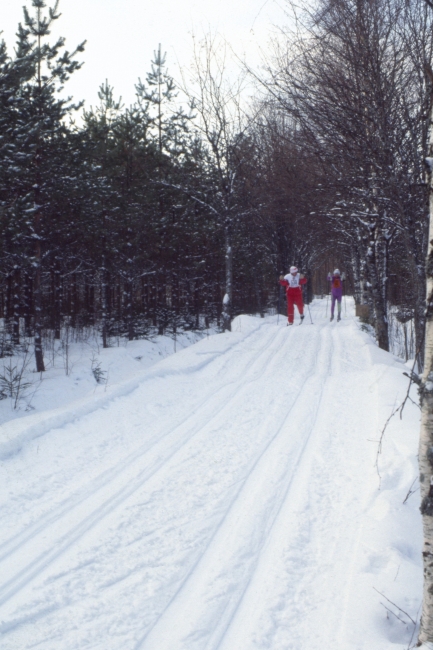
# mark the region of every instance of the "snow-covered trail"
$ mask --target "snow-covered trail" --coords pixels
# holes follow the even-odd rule
[[[374,347],[352,317],[331,325],[323,319],[320,301],[312,311],[315,324],[285,328],[285,320],[238,317],[233,333],[210,337],[151,368],[131,393],[108,401],[87,415],[75,418],[72,405],[68,424],[26,444],[19,454],[2,461],[0,556],[0,647],[5,650],[37,648],[48,650],[251,650],[259,648],[277,650],[384,650],[394,646],[394,628],[385,629],[381,620],[370,630],[377,608],[371,586],[382,589],[398,562],[413,584],[407,608],[417,607],[419,523],[415,508],[404,515],[417,538],[385,551],[370,542],[383,534],[378,526],[392,509],[395,489],[404,494],[413,479],[414,464],[406,458],[383,469],[384,490],[378,493],[374,465],[377,435],[395,399],[406,390],[401,365]],[[417,422],[416,408],[408,405],[410,425]],[[406,443],[413,447],[416,434]]]

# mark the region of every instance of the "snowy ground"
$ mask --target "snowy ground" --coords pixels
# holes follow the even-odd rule
[[[237,317],[232,333],[214,335],[137,372],[129,379],[51,411],[35,413],[3,424],[0,430],[0,647],[4,650],[265,650],[386,650],[407,648],[415,641],[421,594],[421,531],[418,490],[403,503],[417,475],[418,407],[408,402],[402,421],[395,417],[388,427],[379,461],[380,481],[375,465],[379,434],[394,405],[404,397],[407,386],[404,363],[378,349],[353,316],[352,303],[341,324],[325,320],[325,301],[315,301],[311,309],[314,322],[287,328],[284,318]]]
[[[20,392],[17,399],[15,392],[11,398],[0,400],[0,424],[12,419],[19,418],[29,414],[55,408],[89,398],[99,397],[123,384],[122,390],[128,390],[124,381],[139,380],[143,377],[143,371],[166,357],[187,347],[216,331],[186,332],[178,334],[176,340],[168,336],[161,336],[129,342],[124,339],[113,338],[109,349],[103,349],[100,340],[100,336],[96,337],[94,328],[80,333],[79,341],[74,340],[72,336],[63,330],[61,341],[45,341],[44,357],[46,372],[39,374],[35,372],[33,346],[27,355],[22,353],[11,358],[7,357],[0,360],[0,390],[2,386],[2,377],[8,379],[8,369],[17,369],[17,374],[23,370],[23,383],[27,385]],[[99,369],[99,384],[95,379],[95,369]]]

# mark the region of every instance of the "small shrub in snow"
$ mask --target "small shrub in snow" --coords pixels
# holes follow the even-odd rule
[[[92,365],[91,364],[92,373],[95,379],[98,384],[104,383],[104,382],[106,378],[106,371],[103,371],[101,367],[101,362],[99,362],[95,356],[93,356],[91,361]]]
[[[9,357],[13,356],[14,352],[14,347],[12,343],[4,337],[0,337],[0,358]]]
[[[16,359],[9,358],[8,362],[3,364],[3,368],[0,372],[0,399],[11,398],[14,410],[18,408],[19,402],[27,393],[29,388],[33,385],[31,381],[26,380],[24,376],[30,361],[28,350],[25,350],[24,357]]]

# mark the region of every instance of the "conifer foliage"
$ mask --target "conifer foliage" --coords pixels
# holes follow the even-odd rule
[[[65,117],[78,107],[57,96],[58,90],[81,65],[73,57],[84,49],[82,44],[71,54],[64,49],[64,39],[59,39],[51,46],[47,41],[52,23],[59,18],[57,3],[44,14],[46,6],[43,0],[32,0],[33,14],[24,7],[24,25],[19,26],[15,57],[11,60],[6,53],[6,47],[2,44],[2,90],[1,121],[4,126],[0,169],[1,215],[5,246],[3,251],[8,289],[6,301],[6,328],[12,327],[13,343],[20,343],[20,316],[23,315],[28,329],[32,328],[35,341],[36,370],[43,371],[42,331],[44,319],[42,278],[48,257],[53,255],[52,235],[60,226],[57,217],[63,210],[64,197],[69,194],[71,179]]]
[[[66,51],[64,38],[50,43],[50,27],[59,19],[58,2],[50,7],[42,0],[32,0],[30,8],[25,8],[23,23],[19,25],[14,55],[9,55],[3,42],[0,49],[0,127],[0,213],[2,273],[0,289],[1,309],[4,320],[2,352],[7,353],[24,338],[34,337],[36,370],[44,371],[43,337],[61,338],[65,327],[74,332],[87,328],[97,328],[106,347],[115,336],[130,339],[155,333],[175,335],[178,328],[193,329],[220,323],[226,289],[224,230],[215,219],[215,202],[220,203],[224,182],[209,143],[201,137],[192,109],[186,112],[177,98],[178,92],[166,65],[166,58],[159,45],[145,80],[137,80],[135,104],[125,109],[107,80],[99,89],[99,104],[84,111],[77,127],[72,118],[81,105],[68,101],[60,91],[82,64],[76,57],[84,51],[84,42],[72,52]],[[247,266],[236,271],[243,284],[236,305],[225,318],[227,330],[235,309],[255,311],[273,297],[273,272],[263,269],[250,280]],[[225,144],[232,152],[241,151],[243,145],[234,130]],[[230,189],[233,204],[251,201],[238,182],[238,199]],[[242,241],[239,231],[229,235]]]
[[[390,316],[396,314],[402,323],[414,322],[419,368],[422,364],[425,282],[423,266],[427,243],[427,194],[421,152],[426,151],[430,82],[423,63],[431,58],[433,44],[431,19],[422,0],[373,0],[368,3],[320,0],[312,11],[305,9],[299,34],[286,33],[263,80],[261,99],[246,106],[239,84],[226,81],[225,51],[209,36],[196,48],[191,82],[179,93],[160,45],[154,53],[149,72],[136,81],[136,102],[125,108],[107,79],[99,88],[97,105],[79,112],[81,105],[65,98],[63,87],[82,65],[84,42],[69,53],[62,37],[51,43],[51,25],[60,18],[58,2],[49,7],[44,0],[28,0],[13,55],[0,43],[0,314],[3,325],[0,341],[0,355],[8,354],[23,342],[33,338],[37,371],[44,371],[44,339],[78,334],[87,328],[99,332],[104,348],[122,337],[128,340],[165,333],[175,337],[178,329],[201,329],[213,324],[230,331],[232,317],[240,312],[261,313],[278,305],[278,276],[295,263],[309,278],[306,300],[323,293],[329,260],[335,260],[348,274],[347,290],[367,305],[380,347],[389,349]]]

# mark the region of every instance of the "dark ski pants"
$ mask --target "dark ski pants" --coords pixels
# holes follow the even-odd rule
[[[301,316],[303,313],[303,304],[302,291],[299,287],[299,289],[289,289],[287,292],[287,300],[288,320],[289,324],[294,322],[294,305],[296,305]]]

